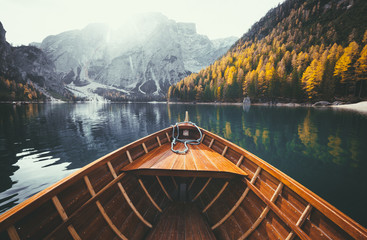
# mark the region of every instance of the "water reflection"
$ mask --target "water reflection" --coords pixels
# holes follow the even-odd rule
[[[277,107],[268,107],[252,106],[245,109],[241,106],[229,106],[168,104],[35,104],[16,106],[1,104],[0,111],[0,210],[3,211],[53,183],[79,168],[112,151],[133,141],[178,122],[184,120],[185,111],[189,111],[190,120],[202,127],[239,145],[262,158],[303,184],[364,225],[367,225],[367,215],[364,200],[367,196],[367,179],[365,175],[367,168],[367,117],[355,113],[325,109]]]

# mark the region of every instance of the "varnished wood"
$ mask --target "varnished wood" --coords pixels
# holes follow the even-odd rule
[[[158,135],[156,138],[156,139],[160,147],[162,145],[160,139]]]
[[[91,198],[86,202],[79,208],[73,213],[70,215],[68,219],[64,223],[60,225],[50,234],[47,236],[50,236],[62,227],[64,226],[68,226],[71,222],[70,223],[70,219],[72,219],[75,217],[87,207],[91,204],[96,202],[99,197],[106,191],[111,187],[118,183],[118,182],[127,174],[123,173],[119,175],[118,174],[117,178],[112,181],[107,185],[103,188]],[[47,240],[50,237],[46,237]]]
[[[195,178],[194,176],[191,182],[188,187],[189,192],[190,191],[193,185],[196,180],[196,176]]]
[[[167,197],[170,201],[174,201],[173,200],[170,195],[165,188],[160,179],[157,175],[156,178],[163,191]]]
[[[241,196],[237,201],[236,203],[229,211],[224,217],[211,227],[212,230],[216,229],[219,226],[229,218],[232,214],[238,207],[240,205],[247,195],[249,191],[249,190],[248,186],[244,191]],[[261,169],[259,166],[256,171],[251,180],[252,185],[256,180],[259,174],[261,170]]]
[[[13,240],[20,240],[19,236],[14,226],[15,225],[10,225],[12,226],[8,227],[7,231],[10,239]]]
[[[214,138],[213,137],[209,145],[209,148],[211,148],[214,142]]]
[[[200,142],[202,143],[203,142],[206,135],[204,133],[203,135]]]
[[[133,211],[136,215],[144,224],[150,228],[152,228],[152,224],[150,223],[146,220],[144,218],[135,207],[125,190],[120,182],[117,183],[117,184],[119,188],[125,199]]]
[[[135,207],[125,190],[120,181],[117,184],[119,188],[125,199],[133,211],[136,215],[144,224],[150,228],[152,228],[152,225],[145,219],[144,218]],[[111,173],[116,180],[117,176],[110,162],[107,163],[107,164]],[[150,196],[147,192],[145,193]],[[112,226],[111,228],[115,227],[116,226]],[[97,207],[98,205],[98,200],[97,202]],[[113,229],[116,233],[117,235],[117,232]],[[108,221],[108,220],[105,221],[109,222]],[[152,198],[151,200],[153,200]],[[100,208],[99,206],[98,208]],[[104,218],[106,219],[106,217]],[[89,190],[89,187],[88,188]]]
[[[244,158],[244,157],[242,154],[241,156],[237,163],[236,162],[236,166],[240,166]]]
[[[129,161],[131,164],[133,161],[133,160],[129,151],[127,149],[126,153]]]
[[[265,195],[253,185],[250,181],[246,180],[246,181],[248,188],[246,189],[250,189],[271,208],[271,210],[281,218],[287,225],[289,227],[297,234],[299,238],[306,240],[307,240],[311,239],[305,234],[305,232],[293,223],[290,220],[275,204],[265,197]]]
[[[260,224],[264,218],[265,218],[268,213],[270,209],[269,206],[266,206],[266,207],[262,212],[258,218],[250,228],[237,240],[243,240],[247,238]]]
[[[118,158],[125,153],[126,150],[134,147],[141,144],[143,142],[145,142],[153,137],[170,132],[173,128],[168,127],[138,140],[122,147],[100,158],[93,162],[78,170],[54,184],[31,197],[9,210],[1,215],[0,216],[0,231],[6,229],[14,223],[33,211],[43,204],[52,199],[51,198],[83,178],[86,174],[90,173],[96,169],[103,165],[108,161]],[[120,175],[121,177],[124,175]]]
[[[224,147],[223,151],[221,155],[224,156],[225,155],[228,148],[228,146],[225,146],[225,149]]]
[[[92,197],[94,197],[96,194],[90,181],[88,177],[89,176],[84,176],[84,180],[89,191]]]
[[[247,195],[249,191],[249,188],[246,188],[239,199],[237,201],[235,204],[225,216],[219,221],[211,227],[212,230],[216,229],[219,226],[231,216],[234,211],[235,211],[242,202]]]
[[[167,138],[168,142],[171,142],[171,140],[167,132],[165,133]]]
[[[151,202],[159,212],[162,212],[162,210],[158,205],[156,202],[151,196],[143,183],[141,179],[138,179],[138,181],[139,183],[146,195],[149,199]]]
[[[165,209],[156,226],[148,235],[145,239],[148,240],[155,240],[159,239],[166,240],[166,239],[173,240],[195,240],[199,239],[206,240],[215,240],[216,238],[205,220],[201,215],[195,204],[191,203],[173,202]]]
[[[68,217],[58,198],[56,197],[58,196],[54,196],[52,199],[52,201],[63,221],[65,221],[69,218]]]
[[[146,154],[147,152],[148,154],[148,150],[145,144],[146,143],[142,143],[142,146]]]
[[[237,175],[246,176],[247,174],[233,163],[223,156],[203,144],[197,145],[189,145],[189,150],[187,154],[179,154],[172,152],[169,144],[164,144],[145,155],[137,159],[131,164],[126,166],[121,170],[126,172],[131,171],[137,171],[142,175],[151,175],[164,176],[168,175],[173,176],[182,176],[180,172],[189,177],[190,171],[194,175],[198,174],[198,176],[204,173],[213,173],[213,176],[233,174],[233,177]],[[183,149],[184,145],[182,143],[177,143],[177,149]],[[223,152],[224,155],[226,149]]]
[[[175,176],[170,176],[175,187],[175,189],[178,189],[178,186],[174,177]]]
[[[300,184],[296,181],[280,171],[255,155],[232,143],[208,131],[201,129],[204,133],[210,137],[215,139],[221,142],[225,145],[244,156],[245,158],[264,169],[267,172],[273,176],[281,181],[288,187],[296,193],[306,201],[310,203],[328,218],[349,234],[356,239],[367,239],[367,230],[359,224],[357,223],[327,202],[315,194],[311,191]]]
[[[212,179],[213,178],[209,178],[201,189],[192,200],[193,201],[194,201],[201,195],[208,185]]]
[[[120,231],[114,224],[110,218],[107,214],[103,207],[99,201],[97,201],[96,204],[101,214],[109,226],[112,230],[119,238],[123,240],[127,240],[126,236],[120,232]]]
[[[229,183],[227,180],[220,190],[216,195],[208,204],[202,211],[203,213],[207,211],[214,203],[221,195],[224,191],[228,185]]]
[[[283,231],[282,236],[288,234],[287,239],[297,236],[302,239],[309,239],[307,229],[302,230],[302,225],[311,213],[311,209],[315,209],[314,213],[309,220],[327,237],[332,238],[335,231],[335,238],[342,236],[349,236],[356,239],[367,239],[367,230],[309,190],[300,184],[261,159],[241,148],[214,134],[202,129],[203,135],[202,142],[205,138],[206,145],[210,140],[209,147],[203,148],[204,144],[190,147],[189,153],[184,156],[174,156],[169,151],[156,155],[165,148],[169,149],[170,134],[172,133],[172,128],[167,128],[123,147],[105,156],[77,171],[68,177],[49,187],[10,210],[0,216],[0,234],[6,230],[12,239],[18,239],[14,225],[34,211],[46,203],[52,202],[63,221],[48,233],[46,239],[67,228],[73,239],[80,239],[72,224],[74,219],[78,219],[78,215],[87,210],[92,203],[99,204],[103,207],[99,201],[102,194],[115,185],[121,185],[120,181],[126,174],[117,174],[114,169],[119,169],[118,166],[124,166],[133,160],[130,153],[134,155],[134,164],[145,157],[149,157],[160,163],[155,170],[146,175],[166,176],[195,177],[204,177],[213,178],[237,176],[242,177],[248,172],[252,172],[256,169],[251,181],[246,177],[244,181],[248,187],[245,191],[252,191],[266,206],[251,228],[256,229],[266,217],[270,209],[292,232],[284,234],[284,230],[273,225],[274,231]],[[69,217],[61,205],[61,195],[65,199],[71,199],[66,189],[76,183],[80,183],[83,179],[91,197],[84,200],[77,209],[73,209]],[[274,205],[280,183],[277,189],[271,196],[268,184],[272,185],[279,180],[288,189],[286,194],[291,194],[292,198],[280,201],[281,207]],[[102,173],[107,165],[114,179],[109,182],[103,182],[106,177],[102,177],[100,181],[95,178],[95,173]],[[234,167],[241,167],[244,174],[238,175],[221,170]],[[238,159],[236,164],[226,165],[229,160]],[[164,139],[163,144],[158,136],[166,135],[168,142]],[[224,192],[227,181],[223,186],[218,197]],[[323,232],[329,228],[334,228],[334,222],[338,227],[333,230]],[[138,174],[144,175],[144,169],[134,172]],[[218,231],[223,231],[224,226],[229,227],[224,223]],[[159,168],[165,165],[167,166],[161,173]],[[296,206],[295,210],[290,209],[286,206]],[[207,171],[208,166],[216,171]],[[102,212],[106,211],[100,209],[102,216],[107,219]],[[208,204],[203,211],[207,209],[212,205]],[[293,211],[297,211],[296,215],[291,215]],[[261,228],[261,231],[268,231],[265,228]],[[260,171],[264,171],[259,179]],[[93,189],[94,184],[99,191]],[[255,186],[256,179],[260,180]],[[317,226],[318,221],[323,225]],[[214,148],[210,149],[215,141]],[[183,126],[181,130],[189,126]],[[60,199],[56,196],[60,193]],[[27,229],[31,226],[23,226]],[[151,140],[155,138],[157,142]],[[215,197],[210,203],[215,201]],[[15,234],[11,231],[15,230]]]
[[[298,220],[296,224],[296,226],[299,226],[300,227],[306,219],[307,217],[310,213],[312,209],[312,207],[309,203]],[[287,237],[286,240],[292,240],[294,237],[294,231],[291,231]]]
[[[100,203],[97,199],[96,204],[101,214],[110,227],[120,238],[125,240],[127,239],[118,229],[112,222],[111,220]],[[136,209],[135,207],[128,196],[126,192],[122,186],[120,182],[117,183],[125,199],[128,203],[139,219],[151,229],[152,225],[144,219]],[[95,191],[89,180],[88,176],[85,176],[84,179],[88,189],[91,195],[94,196],[96,195]]]
[[[52,199],[52,201],[58,212],[63,221],[65,222],[69,219],[64,209],[57,196],[54,196]],[[70,234],[73,238],[75,240],[79,240],[81,239],[79,235],[77,233],[74,227],[70,224],[67,228]]]
[[[72,225],[69,225],[67,228],[69,232],[74,240],[81,240],[80,236],[78,234],[75,229]]]
[[[258,218],[254,223],[239,239],[239,240],[243,240],[247,238],[260,224],[267,215],[270,209],[269,206],[266,206],[266,207],[262,212]],[[274,203],[276,199],[281,191],[283,187],[283,184],[281,183],[280,182],[276,190],[272,196],[273,197],[269,200]]]

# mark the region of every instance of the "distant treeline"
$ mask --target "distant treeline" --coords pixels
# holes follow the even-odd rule
[[[220,59],[198,73],[193,73],[168,89],[168,99],[172,101],[240,101],[247,96],[259,101],[306,101],[345,99],[360,99],[367,96],[367,13],[367,1],[358,0],[354,1],[344,0],[337,3],[325,1],[311,0],[307,1],[289,0],[271,11],[257,23]]]

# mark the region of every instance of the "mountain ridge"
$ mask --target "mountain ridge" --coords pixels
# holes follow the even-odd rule
[[[287,0],[277,7],[272,9],[256,23],[234,44],[224,56],[197,74],[192,74],[171,87],[168,92],[168,99],[172,101],[220,101],[239,102],[245,97],[250,97],[253,101],[268,102],[315,102],[320,100],[341,101],[357,101],[367,97],[367,79],[366,75],[367,67],[367,2],[360,0],[341,0],[337,2],[328,0]]]
[[[176,22],[159,13],[137,15],[128,23],[114,30],[103,24],[90,24],[83,29],[65,32],[60,34],[46,37],[39,47],[54,61],[57,70],[67,87],[72,83],[74,89],[92,82],[106,85],[107,90],[112,86],[116,92],[120,90],[120,100],[148,99],[164,99],[169,86],[191,73],[199,70],[213,62],[227,51],[236,39],[231,37],[215,41],[215,45],[207,36],[198,34],[194,23],[188,23]],[[74,94],[78,95],[77,91],[69,88]],[[104,91],[104,97],[108,97],[108,92]],[[116,97],[109,100],[118,100]]]

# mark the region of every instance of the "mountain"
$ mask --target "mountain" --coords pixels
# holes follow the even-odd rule
[[[52,61],[39,49],[35,47],[29,46],[12,47],[6,40],[6,32],[1,22],[0,23],[0,100],[44,100],[54,98],[51,96],[57,96],[58,98],[71,99],[72,96],[64,87],[55,71],[55,67]]]
[[[171,101],[241,101],[245,97],[250,97],[253,101],[314,102],[321,100],[357,101],[367,97],[367,1],[363,0],[287,0],[271,10],[249,29],[231,48],[226,54],[211,65],[198,73],[194,73],[169,88],[168,97]]]
[[[117,29],[113,29],[104,24],[91,24],[81,30],[75,30],[48,37],[43,40],[40,47],[54,63],[57,71],[62,77],[63,81],[74,94],[87,97],[88,93],[84,90],[102,95],[110,100],[163,98],[169,87],[192,72],[196,72],[212,63],[219,57],[224,54],[237,39],[232,37],[230,38],[212,41],[207,37],[197,33],[195,23],[179,23],[169,19],[160,13],[148,13],[135,16]]]

